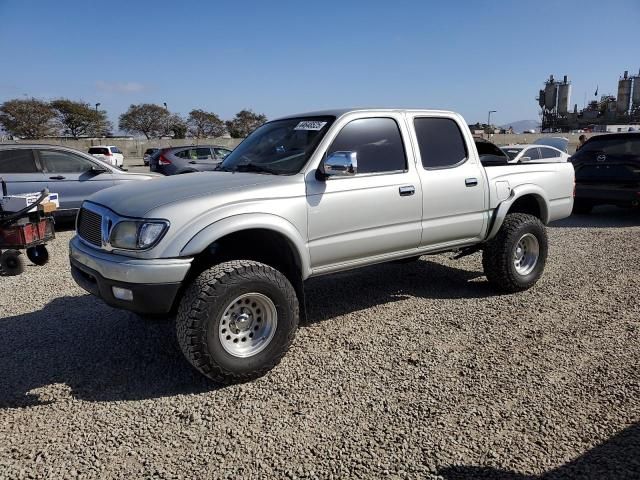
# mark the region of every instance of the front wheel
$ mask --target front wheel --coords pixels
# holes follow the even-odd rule
[[[523,291],[532,287],[541,276],[545,265],[548,252],[548,242],[545,227],[539,219],[531,215],[520,213],[515,213],[507,215],[496,237],[489,241],[483,251],[483,268],[489,282],[500,291],[509,292]]]
[[[294,288],[283,274],[269,266],[255,261],[238,260],[219,264],[201,273],[187,289],[180,303],[176,320],[177,337],[181,350],[189,362],[204,375],[220,383],[234,383],[259,377],[277,365],[292,343],[299,320],[299,310],[297,297]]]

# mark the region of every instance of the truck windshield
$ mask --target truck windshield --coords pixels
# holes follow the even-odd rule
[[[226,157],[218,169],[225,171],[246,171],[282,175],[297,174],[305,164],[336,117],[304,117],[273,121],[265,124],[253,132]]]

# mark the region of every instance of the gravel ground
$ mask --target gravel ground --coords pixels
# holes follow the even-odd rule
[[[62,232],[52,246],[53,260],[47,267],[29,267],[21,277],[0,277],[0,478],[374,478],[509,479],[640,478],[640,259],[640,213],[607,208],[589,216],[568,219],[549,229],[551,252],[544,278],[532,290],[516,295],[494,295],[482,274],[479,254],[455,262],[446,256],[424,257],[415,263],[383,265],[311,281],[308,286],[310,321],[300,329],[291,351],[274,371],[253,383],[220,388],[193,372],[176,348],[171,322],[144,322],[128,313],[112,309],[75,286],[68,272],[66,254],[71,232]]]

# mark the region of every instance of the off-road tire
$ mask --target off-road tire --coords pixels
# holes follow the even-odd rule
[[[27,248],[26,252],[28,259],[34,264],[39,266],[43,266],[49,262],[49,254],[47,248],[43,245],[36,245],[38,246]]]
[[[483,266],[485,275],[494,288],[500,291],[510,293],[527,290],[537,282],[543,272],[548,252],[548,241],[545,227],[539,219],[532,215],[520,213],[513,213],[507,215],[497,235],[487,243],[483,250]],[[539,254],[537,262],[532,271],[525,276],[518,273],[513,262],[515,250],[520,239],[527,233],[533,234],[537,239],[539,246]]]
[[[590,202],[583,200],[574,199],[574,203],[572,211],[572,214],[585,215],[590,213],[593,209],[594,205]]]
[[[5,250],[0,256],[0,270],[4,275],[9,276],[16,276],[22,274],[24,271],[25,266],[24,264],[24,260],[20,251],[16,250]]]
[[[200,274],[187,288],[180,302],[176,320],[176,327],[178,344],[187,360],[200,372],[214,381],[225,384],[243,382],[262,376],[277,365],[285,354],[293,341],[299,321],[299,308],[298,301],[294,288],[284,275],[270,266],[255,261],[243,260],[235,260],[216,265]],[[268,297],[275,305],[277,313],[277,326],[273,337],[264,349],[252,356],[242,358],[231,355],[225,350],[220,341],[218,330],[225,308],[238,296],[250,292],[260,293]]]

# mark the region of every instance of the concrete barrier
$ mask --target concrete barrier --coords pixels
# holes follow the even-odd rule
[[[149,148],[156,148],[174,146],[197,145],[219,145],[225,147],[234,148],[239,144],[242,139],[226,138],[219,138],[197,139],[193,138],[183,139],[163,139],[117,138],[83,139],[49,138],[48,139],[11,141],[0,141],[0,143],[29,143],[59,145],[79,150],[86,153],[91,146],[106,145],[115,145],[122,151],[125,157],[142,158],[145,150]]]

